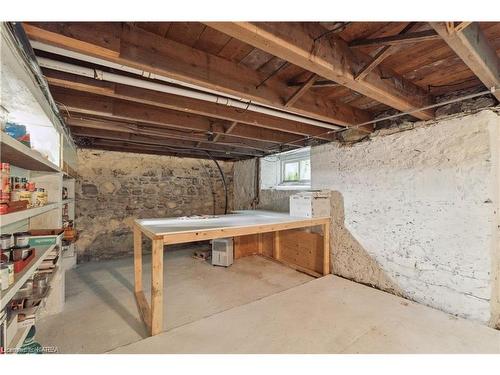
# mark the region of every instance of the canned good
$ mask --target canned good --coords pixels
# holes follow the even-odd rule
[[[36,190],[35,186],[35,182],[31,181],[29,182],[28,182],[27,186],[27,190],[30,192],[34,192]]]
[[[4,202],[5,203],[10,201],[10,193],[2,190],[1,192],[0,190],[0,202]]]
[[[10,250],[2,250],[1,252],[2,256],[2,260],[7,261],[11,261],[11,255],[12,251]]]
[[[18,233],[14,233],[15,246],[18,248],[23,248],[27,246],[29,246],[29,240],[30,236],[29,232],[16,232]]]
[[[5,214],[9,213],[8,212],[8,205],[9,204],[1,202],[3,203],[0,203],[0,215]]]
[[[0,236],[0,246],[2,250],[8,250],[13,247],[12,242],[12,235],[10,234],[3,234],[1,235]]]
[[[28,206],[30,206],[32,201],[31,192],[27,191],[20,191],[17,196],[19,198],[16,200],[24,200],[28,201]]]
[[[14,263],[12,262],[8,262],[7,261],[6,266],[9,271],[9,286],[13,284],[15,280],[14,273]]]
[[[1,290],[6,290],[9,286],[9,269],[2,263],[0,266],[0,276]]]
[[[47,204],[48,202],[48,195],[44,190],[39,188],[40,189],[36,189],[36,192],[32,195],[34,195],[34,198],[33,205],[39,207],[37,206],[42,206]]]

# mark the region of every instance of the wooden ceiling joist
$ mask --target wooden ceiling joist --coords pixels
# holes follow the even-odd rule
[[[103,59],[119,64],[157,74],[184,82],[267,105],[289,110],[301,115],[338,125],[349,126],[368,121],[373,118],[370,113],[340,102],[331,102],[312,92],[302,96],[291,108],[286,108],[285,103],[295,90],[274,77],[259,85],[266,79],[266,75],[245,66],[205,52],[126,24],[118,27],[114,24],[94,26],[94,24],[76,23],[28,23],[23,24],[29,38],[38,41]],[[118,33],[118,44],[116,39]]]
[[[401,47],[398,45],[386,45],[376,52],[375,56],[365,65],[357,72],[355,76],[355,80],[359,80],[363,79],[389,56],[397,51]],[[398,35],[403,35],[410,31],[416,27],[416,23],[413,22],[408,24]]]
[[[146,148],[144,144],[119,141],[100,139],[88,137],[83,137],[90,140],[90,143],[82,144],[78,147],[92,149],[114,151],[121,152],[158,155],[195,158],[202,159],[207,159],[207,155],[206,152],[194,150],[174,150],[171,148],[149,145]],[[213,157],[219,160],[235,160],[234,156],[220,153],[210,152]]]
[[[324,135],[325,129],[320,127],[276,117],[256,112],[246,111],[231,107],[206,101],[161,92],[122,84],[107,82],[49,69],[42,69],[49,84],[55,87],[60,87],[130,101],[193,114],[201,115],[244,124],[252,125],[299,135],[321,135],[321,139],[332,140],[334,136]]]
[[[230,122],[208,118],[141,104],[130,105],[127,101],[60,88],[53,88],[51,91],[54,98],[60,105],[62,114],[66,111],[98,116],[110,117],[123,120],[186,130],[196,131],[200,134],[224,134]],[[231,136],[242,138],[285,144],[295,141],[301,137],[296,135],[243,124],[239,124],[232,132]],[[293,143],[293,147],[300,147],[301,143]]]
[[[119,132],[119,131],[100,130],[76,127],[71,127],[71,132],[73,135],[97,138],[102,139],[116,140],[139,143],[146,145],[153,145],[192,150],[196,148],[205,151],[229,153],[233,155],[256,156],[263,156],[262,152],[237,147],[210,143],[212,144],[204,143],[200,145],[196,142],[167,138],[162,138],[146,135],[142,135]]]
[[[392,45],[397,46],[395,45],[411,44],[426,41],[440,39],[440,36],[433,30],[426,30],[422,31],[407,33],[401,33],[397,35],[390,36],[377,38],[363,39],[353,41],[349,43],[349,47],[372,47]]]
[[[433,103],[432,97],[423,89],[408,81],[392,70],[379,65],[376,69],[367,74],[364,80],[355,80],[355,73],[370,61],[371,57],[360,52],[351,50],[345,41],[333,33],[324,38],[318,37],[323,33],[318,29],[319,25],[310,23],[268,22],[209,22],[208,25],[235,38],[254,46],[322,77],[334,81],[375,100],[401,111],[417,111],[411,114],[420,119],[432,119],[435,113],[429,109],[417,110]]]
[[[435,30],[450,47],[463,61],[488,89],[496,87],[495,97],[500,101],[500,59],[477,23],[472,23],[458,32],[455,28],[450,30],[444,22],[431,22],[430,24]]]
[[[309,79],[286,101],[285,106],[288,107],[293,106],[294,103],[310,89],[314,84],[317,78],[316,74],[313,73]]]
[[[71,116],[64,115],[66,124],[71,127],[76,127],[90,129],[105,130],[139,135],[152,136],[158,138],[163,138],[183,140],[198,142],[205,142],[209,141],[206,135],[195,133],[184,132],[177,129],[159,128],[151,126],[135,124],[102,118],[87,118],[72,112]],[[236,146],[242,149],[258,150],[264,152],[269,150],[274,144],[269,142],[257,141],[239,138],[226,135],[217,134],[211,142],[215,142],[217,137],[218,144],[232,146]]]

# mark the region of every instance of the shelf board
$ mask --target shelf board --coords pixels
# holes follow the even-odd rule
[[[61,172],[60,168],[42,156],[42,155],[30,148],[3,132],[0,132],[1,148],[0,158],[1,162],[5,162],[24,169],[36,171],[57,172]]]
[[[68,198],[63,200],[62,199],[62,204],[70,203],[74,202],[75,199],[73,198]]]
[[[0,215],[0,226],[4,226],[26,219],[42,214],[58,207],[61,204],[58,202],[54,203],[50,203],[44,206],[27,209],[11,213]]]
[[[17,274],[15,274],[15,281],[10,287],[3,291],[1,291],[0,297],[0,310],[2,310],[24,284],[40,265],[47,256],[54,248],[57,245],[55,244],[48,246],[39,246],[35,247],[36,251],[35,256],[30,265],[26,266],[24,270]]]
[[[14,336],[8,346],[9,350],[16,349],[20,349],[26,338],[29,332],[29,331],[34,324],[31,324],[30,326],[18,328],[16,335]]]

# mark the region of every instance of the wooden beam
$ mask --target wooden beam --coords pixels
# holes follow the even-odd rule
[[[285,106],[288,107],[292,106],[298,99],[305,94],[307,90],[312,87],[317,78],[317,75],[313,73],[309,79],[286,101]]]
[[[400,49],[400,45],[389,45],[381,48],[369,62],[362,68],[357,72],[355,76],[355,80],[362,80],[372,71],[384,60],[389,56],[394,53]],[[416,27],[416,23],[409,23],[398,35],[403,35]]]
[[[70,116],[66,115],[63,116],[66,124],[71,127],[76,127],[101,130],[106,130],[132,134],[152,136],[156,138],[165,138],[185,140],[199,142],[208,142],[208,137],[204,135],[194,133],[190,134],[178,129],[158,128],[150,126],[130,123],[112,120],[100,117],[87,117],[74,113],[70,113]],[[217,143],[222,145],[237,146],[243,149],[248,149],[263,151],[267,151],[275,144],[268,142],[263,142],[244,139],[218,134],[215,137],[219,137]]]
[[[182,151],[169,149],[164,147],[156,146],[151,146],[145,147],[144,145],[135,143],[115,140],[99,139],[87,138],[91,140],[91,143],[84,145],[80,145],[77,147],[85,148],[89,148],[113,151],[160,155],[179,157],[185,157],[207,159],[206,153],[201,151],[191,150]],[[230,155],[222,153],[211,152],[212,156],[217,159],[224,160],[236,160],[250,158],[242,155]]]
[[[335,82],[328,80],[316,80],[312,86],[312,88],[331,87],[339,87],[343,85],[341,85]],[[291,81],[287,83],[288,86],[293,87],[301,86],[305,84],[307,82],[299,82]]]
[[[235,128],[238,123],[236,121],[232,123],[226,131],[225,134],[227,134],[231,133],[234,128]],[[219,142],[217,141],[221,138],[222,134],[220,134],[220,133],[216,135],[213,140],[215,142]]]
[[[313,23],[259,22],[209,22],[208,25],[231,36],[254,46],[327,79],[334,81],[375,100],[402,111],[416,111],[412,115],[421,119],[431,119],[435,113],[429,109],[417,110],[433,103],[432,97],[423,89],[407,80],[392,70],[382,66],[368,74],[364,80],[356,80],[354,74],[370,61],[371,57],[358,51],[352,51],[344,40],[333,33],[326,38],[313,37],[321,35],[320,26]]]
[[[133,142],[137,144],[150,145],[155,145],[176,148],[184,148],[190,150],[194,148],[199,148],[200,150],[213,151],[249,156],[263,156],[263,152],[255,150],[243,149],[239,147],[208,143],[198,147],[196,142],[186,141],[164,137],[164,138],[133,134],[116,131],[102,130],[74,127],[70,127],[72,135],[90,137],[100,139],[127,141]]]
[[[269,129],[283,131],[294,134],[315,136],[325,132],[324,128],[304,123],[276,117],[256,112],[246,111],[228,106],[171,94],[125,85],[97,80],[90,78],[48,69],[42,69],[49,84],[55,87],[60,87],[139,103],[200,115],[262,127]],[[334,135],[322,135],[321,138],[327,140],[334,140]]]
[[[285,109],[285,98],[289,98],[294,90],[274,77],[259,85],[267,78],[264,74],[217,56],[212,55],[126,24],[122,25],[119,49],[114,45],[107,51],[102,51],[102,44],[93,49],[96,37],[91,24],[85,23],[23,23],[24,28],[29,38],[63,48],[101,58],[111,62],[142,70],[198,86],[251,100],[255,102]],[[295,103],[291,111],[309,117],[340,125],[347,126],[367,121],[373,118],[370,113],[340,102],[331,102],[313,93],[308,93]],[[106,39],[108,34],[114,35],[115,27],[110,25],[110,31],[100,30],[99,39]]]
[[[412,44],[424,41],[434,40],[442,38],[433,30],[426,30],[417,32],[407,33],[384,37],[376,38],[355,40],[349,43],[349,46],[354,48],[365,47],[382,46],[393,45]]]
[[[458,32],[462,31],[472,23],[473,22],[458,22],[454,27],[455,31]]]
[[[167,137],[177,139],[187,140],[199,142],[207,142],[209,138],[205,135],[185,132],[178,129],[171,129],[162,127],[158,128],[140,124],[134,124],[118,121],[103,117],[88,117],[84,114],[74,113],[70,113],[70,116],[64,116],[66,123],[70,126],[76,126],[86,128],[125,132],[127,133],[148,135],[158,137]],[[254,150],[267,151],[273,147],[276,143],[255,140],[228,135],[216,134],[218,136],[217,143],[223,145],[236,146],[243,149],[249,148]]]
[[[127,121],[136,121],[152,125],[181,129],[188,131],[197,131],[201,134],[224,133],[230,123],[226,121],[218,121],[204,117],[141,104],[133,104],[129,102],[97,95],[89,94],[66,89],[57,88],[51,90],[54,100],[60,104],[62,114],[67,111],[99,116],[105,116]],[[291,134],[253,126],[241,124],[232,132],[232,136],[276,143],[283,143],[287,144],[295,141],[301,137]],[[293,146],[300,147],[300,141]]]
[[[463,61],[489,90],[494,86],[497,90],[493,95],[500,101],[500,59],[482,31],[478,23],[472,23],[467,27],[461,31],[449,32],[447,25],[442,22],[431,22],[430,24],[449,46]]]

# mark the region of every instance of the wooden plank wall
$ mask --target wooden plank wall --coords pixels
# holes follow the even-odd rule
[[[280,231],[279,236],[280,251],[277,259],[275,255],[275,249],[274,232],[236,237],[234,239],[234,249],[235,259],[257,254],[274,259],[299,270],[315,276],[321,276],[323,271],[323,235],[306,230],[298,229],[292,230]],[[262,243],[259,246],[259,237]]]

